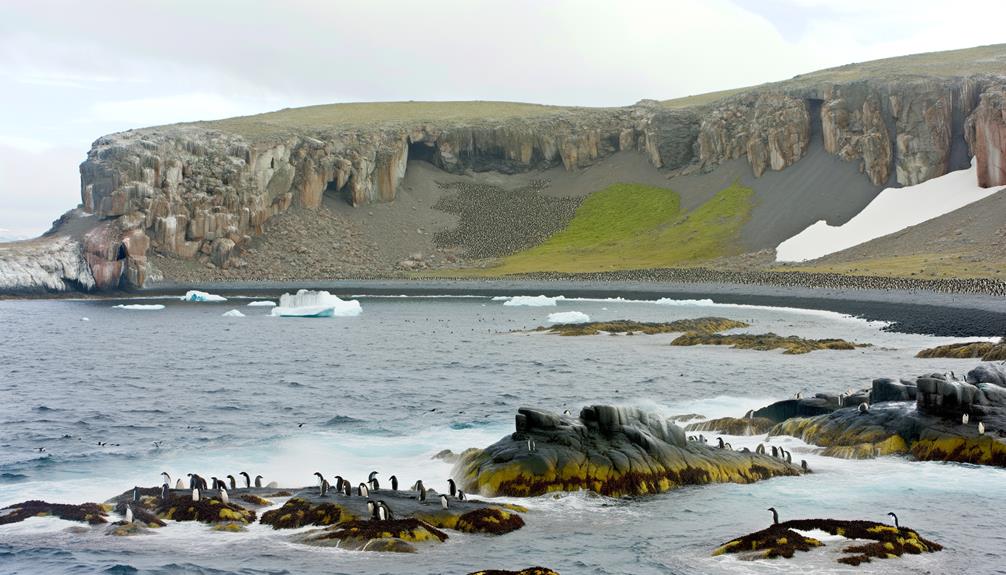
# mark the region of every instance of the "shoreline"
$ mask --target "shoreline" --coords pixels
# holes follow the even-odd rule
[[[952,337],[978,337],[1006,335],[1006,298],[976,294],[959,294],[919,290],[895,290],[805,287],[739,283],[512,279],[445,280],[441,279],[385,279],[381,280],[339,280],[200,282],[189,284],[161,282],[138,291],[94,294],[56,294],[9,299],[109,299],[157,297],[184,293],[187,289],[197,289],[223,295],[276,296],[301,289],[324,289],[341,296],[381,296],[396,295],[419,296],[452,296],[469,295],[486,296],[534,295],[655,300],[660,298],[685,299],[708,299],[718,304],[735,304],[822,310],[846,314],[873,321],[890,321],[889,331]]]

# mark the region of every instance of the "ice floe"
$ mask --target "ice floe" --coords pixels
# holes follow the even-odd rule
[[[181,299],[188,302],[220,302],[227,301],[225,297],[218,295],[196,290],[189,290]]]
[[[120,304],[112,307],[116,309],[133,310],[149,311],[162,310],[166,307],[161,304]]]
[[[279,305],[271,310],[271,316],[288,317],[330,317],[337,316],[341,317],[356,316],[363,312],[359,302],[355,300],[343,300],[325,291],[302,290],[294,294],[283,294],[280,298]]]
[[[246,317],[243,313],[236,309],[232,309],[222,314],[223,317]]]
[[[550,297],[543,295],[537,296],[515,296],[507,298],[494,298],[494,301],[499,301],[505,299],[503,306],[519,306],[542,307],[549,307],[556,306],[558,301],[566,299],[562,296]]]
[[[267,300],[260,301],[253,301],[247,304],[248,307],[276,307],[277,305],[275,302]]]
[[[571,324],[586,323],[590,321],[590,317],[586,314],[578,311],[570,311],[566,312],[559,312],[548,314],[547,323],[566,324]]]

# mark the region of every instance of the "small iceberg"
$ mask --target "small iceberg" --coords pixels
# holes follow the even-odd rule
[[[232,309],[222,314],[223,317],[246,317],[243,313],[236,309]]]
[[[331,317],[335,316],[344,317],[356,316],[363,312],[359,302],[355,300],[343,300],[325,291],[315,291],[302,289],[295,294],[283,294],[280,298],[279,305],[271,310],[271,315],[279,317]]]
[[[267,300],[263,300],[259,301],[253,301],[247,304],[248,307],[276,307],[277,305],[275,302]]]
[[[548,314],[547,323],[560,324],[576,324],[587,323],[590,321],[590,317],[586,314],[578,311],[571,311],[567,312],[560,312]]]
[[[166,307],[161,304],[120,304],[112,307],[116,309],[149,311],[162,310]]]
[[[90,321],[88,317],[82,317],[80,321],[85,322],[86,322]]]
[[[505,306],[518,306],[541,307],[549,307],[557,305],[557,301],[565,299],[563,296],[549,297],[542,295],[537,296],[515,296],[508,299],[502,304]]]
[[[184,296],[180,298],[182,301],[193,302],[220,302],[227,301],[225,297],[196,290],[189,290]]]

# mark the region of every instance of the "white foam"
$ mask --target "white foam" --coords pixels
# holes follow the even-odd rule
[[[295,294],[286,293],[280,297],[279,306],[271,309],[271,315],[283,317],[347,317],[361,315],[362,307],[357,300],[343,300],[327,291],[316,291],[301,289]]]
[[[223,317],[246,317],[243,313],[236,309],[232,309],[222,314]]]
[[[557,305],[557,301],[564,300],[564,296],[550,297],[543,295],[537,296],[514,296],[505,300],[503,306],[518,306],[541,307],[553,307]],[[494,297],[495,302],[500,300]]]
[[[570,311],[568,312],[558,312],[549,314],[547,321],[548,323],[571,324],[586,323],[590,321],[590,317],[586,314],[578,311]]]
[[[274,301],[263,300],[261,301],[253,301],[247,304],[248,307],[276,307],[277,305]]]
[[[189,302],[220,302],[227,301],[225,297],[197,290],[189,290],[185,295],[180,298],[181,300]]]
[[[840,226],[830,226],[823,220],[816,222],[798,234],[781,243],[777,248],[777,261],[799,262],[816,259],[910,227],[958,209],[995,193],[999,188],[982,188],[977,185],[977,165],[973,162],[970,168],[949,173],[914,186],[885,189],[865,208],[850,221]]]
[[[162,310],[166,307],[161,304],[120,304],[112,307],[116,309],[133,310],[149,311]]]

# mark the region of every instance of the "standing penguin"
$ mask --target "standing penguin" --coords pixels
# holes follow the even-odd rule
[[[328,483],[327,479],[323,479],[322,484],[320,488],[320,497],[327,497],[327,492],[328,494],[330,484]]]
[[[449,488],[449,492],[450,496],[455,497],[457,492],[457,489],[455,481],[451,478],[448,479]]]
[[[220,498],[221,502],[225,505],[229,505],[229,498],[227,490],[222,484],[220,490]]]
[[[171,484],[171,479],[170,475],[166,472],[162,472],[161,474],[162,478],[162,483]]]
[[[245,487],[246,489],[251,487],[251,479],[248,473],[243,471],[238,474],[240,475],[244,478],[245,482]]]
[[[372,500],[368,499],[366,503],[367,507],[368,513],[371,517],[371,519],[377,519],[378,517],[376,509],[376,503]]]
[[[134,486],[133,490],[132,491],[132,501],[135,502],[139,502],[140,500],[140,489],[138,486]]]
[[[448,496],[445,494],[441,494],[440,497],[441,504],[442,508],[446,510],[447,509],[449,508]]]
[[[382,521],[388,521],[393,517],[390,509],[387,505],[383,500],[378,500],[377,505],[378,519]]]
[[[341,494],[342,492],[343,494],[343,486],[344,480],[341,475],[337,475],[334,477],[336,481],[335,486],[335,490]]]
[[[388,479],[390,479],[391,487],[393,491],[397,491],[398,489],[398,481],[397,476],[393,475]]]
[[[773,524],[778,525],[779,523],[779,516],[777,510],[773,507],[771,507],[767,509],[772,512],[773,516]]]
[[[896,528],[900,529],[898,518],[896,514],[890,511],[887,515],[892,517]]]
[[[416,484],[416,489],[419,493],[419,502],[425,502],[427,493],[426,494],[426,489],[421,479]]]
[[[237,489],[236,478],[232,475],[228,475],[226,476],[229,482],[229,489],[233,491],[233,490]]]
[[[467,498],[464,492],[460,490],[458,490],[457,495],[458,500],[463,501],[465,501]]]
[[[368,485],[371,490],[375,492],[379,490],[379,483],[376,477],[378,473],[377,471],[372,471],[368,476]]]
[[[259,475],[258,474],[255,478],[254,483],[256,488],[261,488],[262,486],[262,482],[263,476]]]
[[[357,489],[358,491],[358,495],[362,497],[369,497],[369,489],[366,484],[362,483],[360,483]]]
[[[166,483],[162,485],[161,491],[161,495],[160,495],[162,502],[164,502],[168,499],[170,491],[169,485]]]
[[[134,515],[131,506],[127,504],[125,510],[125,523],[132,524],[134,520]]]
[[[185,487],[183,482],[180,478],[176,481],[175,485],[175,489],[185,489]]]
[[[193,488],[192,491],[192,501],[197,503],[200,499],[200,493],[198,488]]]

